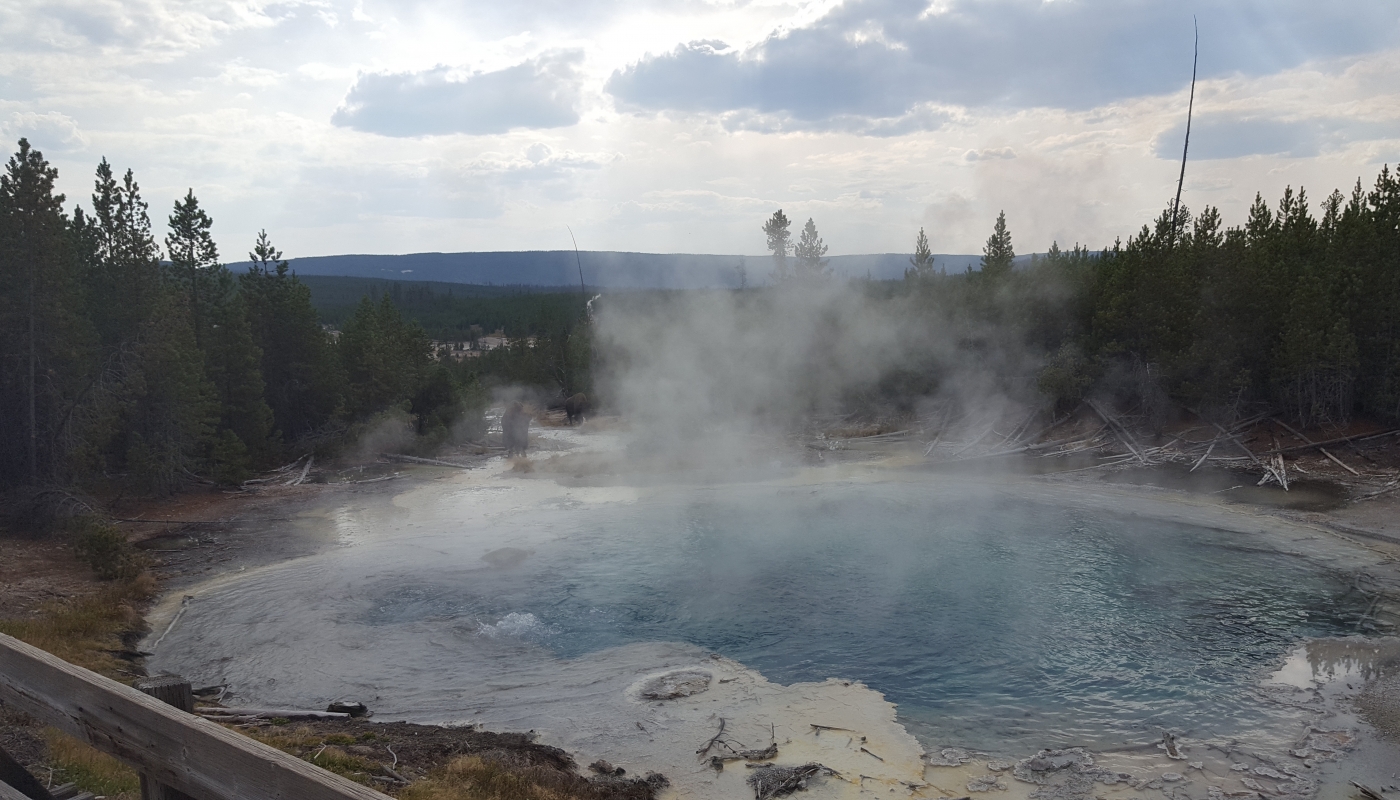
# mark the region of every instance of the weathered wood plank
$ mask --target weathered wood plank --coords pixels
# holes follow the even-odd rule
[[[20,793],[31,800],[52,800],[50,794],[36,778],[22,765],[7,753],[4,749],[0,747],[0,783]]]
[[[0,700],[125,762],[158,782],[205,800],[386,800],[387,796],[333,774],[201,718],[184,713],[134,689],[68,663],[6,635],[0,634]]]
[[[0,780],[0,800],[29,800],[31,799],[6,783]]]

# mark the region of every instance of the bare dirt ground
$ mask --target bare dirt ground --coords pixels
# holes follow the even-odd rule
[[[21,619],[38,617],[46,604],[93,593],[100,587],[100,583],[86,566],[78,561],[70,544],[60,541],[17,538],[5,538],[0,541],[0,619]]]
[[[266,724],[242,732],[364,784],[392,793],[413,782],[428,779],[462,757],[472,757],[507,767],[534,779],[536,783],[564,789],[566,796],[590,800],[649,800],[667,783],[659,775],[633,776],[600,764],[584,775],[571,757],[560,749],[535,742],[531,733],[494,733],[467,727],[450,728],[397,722],[375,723],[364,718]]]

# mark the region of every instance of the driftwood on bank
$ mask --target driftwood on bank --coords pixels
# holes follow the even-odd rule
[[[1084,441],[1089,441],[1078,437],[1070,437],[1068,438],[1049,442],[1026,445],[1010,449],[960,458],[952,458],[943,460],[938,463],[963,463],[1006,456],[1010,455],[1035,452]]]
[[[1086,404],[1097,414],[1120,439],[1129,450],[1142,464],[1146,465],[1148,461],[1134,441],[1130,433],[1120,423],[1091,400],[1086,400]]]
[[[1400,428],[1382,431],[1358,434],[1330,439],[1319,442],[1281,448],[1267,455],[1286,454],[1305,451],[1331,445],[1366,441],[1400,433]]]
[[[384,453],[380,455],[387,460],[397,462],[450,467],[460,469],[471,469],[471,467],[466,465],[436,459],[417,457],[401,454],[396,454]]]
[[[308,458],[300,474],[296,479],[289,481],[287,485],[300,485],[305,481],[314,463],[314,455],[308,456]]]
[[[243,708],[206,707],[197,709],[197,714],[214,720],[224,717],[241,717],[261,719],[315,720],[320,719],[348,719],[352,715],[348,713],[292,709]]]
[[[835,771],[819,763],[813,762],[798,766],[786,766],[766,765],[757,769],[748,777],[747,782],[755,791],[756,800],[765,800],[790,794],[805,787],[808,779],[822,773],[836,775]]]
[[[1037,409],[1025,417],[1003,417],[986,426],[967,414],[956,414],[948,404],[919,419],[916,431],[897,431],[870,437],[808,441],[806,446],[815,449],[872,449],[915,438],[930,465],[971,463],[1009,456],[1035,454],[1040,458],[1062,458],[1079,454],[1095,457],[1099,463],[1054,470],[1054,474],[1100,469],[1119,469],[1136,465],[1148,467],[1176,462],[1191,473],[1210,463],[1235,471],[1253,466],[1261,471],[1260,485],[1274,481],[1287,492],[1305,469],[1285,459],[1284,455],[1314,450],[1334,464],[1359,478],[1365,475],[1327,449],[1328,445],[1365,443],[1400,433],[1400,428],[1313,441],[1278,418],[1278,409],[1268,408],[1228,422],[1216,422],[1195,409],[1181,406],[1198,420],[1194,426],[1174,433],[1157,432],[1157,439],[1141,439],[1143,420],[1132,412],[1118,414],[1099,402],[1085,400],[1063,417],[1038,426],[1034,421],[1046,419],[1045,408]],[[1301,441],[1301,445],[1284,447],[1275,435],[1271,445],[1261,445],[1257,425],[1269,419]],[[1082,430],[1069,437],[1044,442],[1036,441],[1072,418]],[[1400,483],[1383,486],[1376,495],[1400,489]],[[1192,432],[1213,431],[1211,438],[1193,438]],[[1094,430],[1083,431],[1089,421],[1102,423]],[[1222,446],[1238,451],[1238,456],[1222,450]]]

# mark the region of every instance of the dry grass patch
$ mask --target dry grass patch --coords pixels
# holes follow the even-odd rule
[[[128,681],[133,674],[116,654],[124,650],[123,634],[139,629],[143,619],[138,605],[154,594],[156,582],[149,574],[144,573],[130,580],[112,583],[89,595],[47,603],[36,618],[0,620],[0,631],[74,664],[118,680]]]
[[[399,793],[400,800],[575,800],[592,799],[592,793],[578,794],[571,790],[577,788],[577,778],[546,767],[512,767],[478,756],[464,756],[454,760],[424,780],[416,782]]]
[[[136,772],[118,760],[95,749],[53,728],[45,728],[43,735],[48,751],[48,761],[53,770],[52,777],[41,773],[39,778],[53,785],[71,782],[81,789],[112,800],[137,800],[140,796],[140,781]]]
[[[343,748],[374,739],[373,733],[363,733],[358,737],[343,733],[321,734],[306,726],[274,726],[266,728],[237,728],[238,732],[353,781],[383,789],[383,783],[374,781],[373,776],[385,776],[382,765],[378,760],[349,752]]]

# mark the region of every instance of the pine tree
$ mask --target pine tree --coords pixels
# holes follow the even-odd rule
[[[170,232],[165,239],[173,276],[187,287],[196,344],[202,343],[208,323],[201,307],[202,284],[209,282],[200,275],[218,264],[218,251],[211,234],[212,220],[200,206],[191,188],[183,200],[177,200],[169,220]]]
[[[114,480],[121,489],[164,494],[177,488],[196,461],[217,417],[217,409],[210,403],[211,389],[203,375],[203,356],[195,346],[189,313],[176,286],[165,282],[147,208],[131,169],[119,184],[105,158],[97,167],[91,222],[79,236],[90,243],[84,251],[87,318],[92,319],[100,340],[101,373],[92,383],[79,410],[93,479],[104,482]],[[82,214],[75,211],[75,230]]]
[[[808,219],[794,248],[794,253],[796,261],[795,276],[809,280],[824,279],[829,277],[828,261],[824,257],[828,249],[818,234],[813,218]]]
[[[1364,230],[1359,232],[1365,300],[1358,312],[1364,321],[1359,326],[1361,371],[1367,378],[1363,398],[1366,407],[1371,413],[1388,420],[1400,420],[1400,173],[1392,172],[1387,164],[1382,169],[1372,190],[1366,194],[1363,214]]]
[[[212,221],[190,189],[184,199],[175,202],[166,239],[172,275],[186,287],[195,343],[204,356],[204,372],[214,391],[219,410],[219,425],[205,454],[218,479],[236,482],[256,465],[266,462],[272,455],[273,415],[265,400],[261,369],[262,351],[254,341],[246,306],[230,271],[219,263],[217,249],[212,237]]]
[[[767,249],[771,252],[774,263],[774,276],[778,281],[788,278],[788,264],[787,259],[790,246],[790,221],[780,208],[765,223],[762,229],[766,235]]]
[[[143,320],[149,315],[156,294],[161,291],[160,252],[153,235],[147,208],[131,170],[127,170],[121,184],[114,179],[110,165],[105,158],[99,163],[93,196],[94,246],[91,254],[86,282],[90,300],[88,313],[100,332],[105,347],[113,347],[134,337]]]
[[[266,392],[266,402],[272,411],[276,427],[287,442],[308,435],[331,420],[341,403],[341,375],[330,342],[311,303],[311,290],[297,278],[263,230],[249,255],[249,271],[239,276],[240,291],[246,303],[253,338],[262,353],[261,370]]]
[[[22,138],[17,152],[10,158],[0,179],[0,485],[37,484],[64,480],[72,444],[68,412],[91,371],[90,329],[77,313],[81,307],[77,252],[62,205],[64,196],[53,191],[58,172]]]
[[[220,410],[219,429],[209,458],[217,477],[226,482],[235,482],[244,478],[251,469],[267,463],[275,453],[273,415],[265,400],[265,387],[261,369],[263,353],[254,340],[246,305],[232,274],[223,265],[215,265],[205,275],[206,318],[209,324],[201,349],[204,353],[205,373],[214,387]]]
[[[930,280],[934,274],[934,258],[924,229],[921,227],[916,240],[916,246],[914,255],[910,260],[911,267],[905,270],[905,280],[914,282]]]
[[[377,305],[365,295],[352,318],[346,324],[337,345],[347,380],[347,393],[351,411],[355,416],[364,417],[380,412],[409,400],[417,389],[430,363],[428,338],[418,325],[405,321],[387,293]]]
[[[987,241],[981,261],[981,272],[984,281],[994,285],[1002,282],[1011,273],[1015,256],[1010,233],[1007,229],[1004,210],[997,218],[992,236]]]

